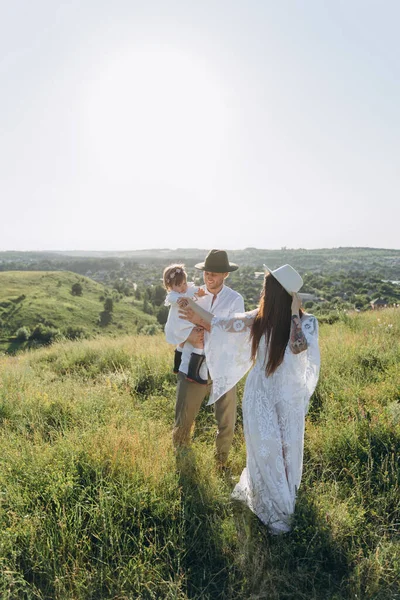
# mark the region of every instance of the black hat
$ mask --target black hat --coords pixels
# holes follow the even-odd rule
[[[208,254],[204,262],[196,264],[195,268],[205,271],[216,273],[223,273],[235,271],[240,267],[234,263],[230,263],[228,259],[227,253],[223,250],[213,249]]]

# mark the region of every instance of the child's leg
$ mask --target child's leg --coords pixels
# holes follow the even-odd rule
[[[192,353],[199,355],[204,355],[204,348],[196,348],[194,347],[192,351]]]
[[[203,373],[199,374],[205,358],[204,351],[204,343],[199,341],[193,348],[189,362],[188,369],[187,379],[191,381],[196,382],[202,385],[206,385],[208,382],[208,373],[206,368],[203,369]]]
[[[174,356],[174,364],[173,371],[176,375],[179,371],[179,368],[181,363],[182,355],[182,351],[184,346],[184,342],[175,349]]]
[[[187,379],[194,382],[204,385],[208,385],[208,379],[201,376],[200,371],[205,359],[204,350],[199,349],[195,349],[191,354],[190,361],[189,360]],[[198,351],[201,350],[201,353]],[[204,376],[207,377],[207,375]]]

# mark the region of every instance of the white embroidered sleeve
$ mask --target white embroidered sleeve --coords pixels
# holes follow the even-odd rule
[[[306,353],[307,357],[306,374],[306,389],[307,393],[306,404],[306,412],[308,411],[309,401],[315,390],[318,381],[320,368],[320,353],[318,339],[318,320],[312,315],[303,315],[301,322],[303,331],[308,343],[308,347]]]
[[[256,310],[249,313],[240,313],[231,318],[212,317],[211,328],[205,347],[208,368],[213,382],[208,405],[214,404],[221,396],[234,387],[252,366],[250,334],[251,326],[258,311]]]

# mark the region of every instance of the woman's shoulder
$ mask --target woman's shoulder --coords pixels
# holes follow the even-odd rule
[[[307,319],[316,320],[318,319],[315,316],[315,315],[309,313],[303,312],[301,319],[302,321]]]
[[[318,322],[317,318],[313,315],[309,313],[304,313],[302,314],[301,321],[302,327],[307,330],[311,332],[317,330],[318,326]]]

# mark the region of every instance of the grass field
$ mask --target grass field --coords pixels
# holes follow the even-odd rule
[[[32,331],[38,323],[58,329],[61,333],[70,328],[81,328],[89,336],[103,334],[116,335],[136,333],[142,327],[156,323],[155,318],[145,314],[131,303],[123,301],[114,302],[112,322],[105,327],[99,325],[99,313],[104,310],[105,287],[91,279],[68,272],[36,272],[10,271],[0,273],[0,350],[14,351],[22,346],[15,341],[14,335],[20,327],[27,327]],[[73,283],[80,283],[83,289],[82,296],[73,296],[71,292]]]
[[[386,600],[400,598],[400,310],[348,316],[332,326],[321,326],[322,375],[307,418],[303,482],[299,494],[293,531],[284,537],[271,537],[254,516],[230,501],[231,482],[218,474],[213,459],[215,423],[211,410],[204,408],[198,418],[192,450],[174,456],[170,433],[173,420],[175,379],[171,372],[172,350],[161,337],[136,336],[64,343],[11,357],[0,356],[0,598],[5,599],[201,599]],[[237,479],[246,461],[240,413],[231,458],[232,476]]]

